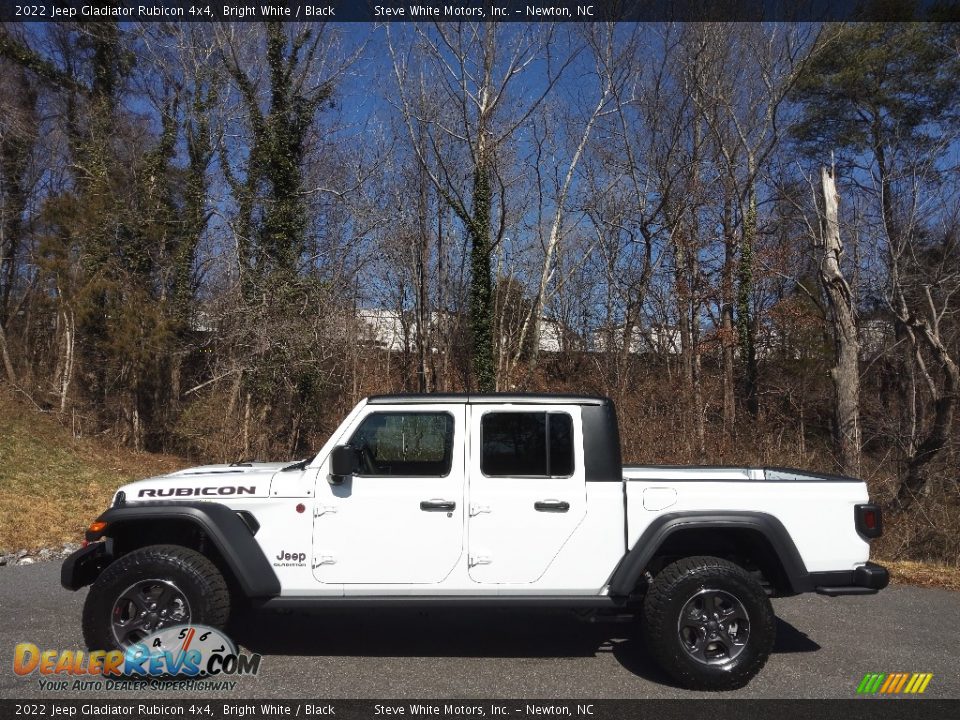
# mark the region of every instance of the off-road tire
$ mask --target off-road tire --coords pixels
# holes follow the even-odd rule
[[[195,551],[178,545],[154,545],[141,548],[122,556],[104,569],[92,586],[84,603],[82,625],[84,640],[91,650],[108,650],[121,649],[113,632],[112,615],[114,604],[125,590],[139,581],[156,578],[172,582],[188,601],[191,609],[189,623],[206,625],[220,629],[226,625],[230,611],[230,597],[227,585],[221,573],[209,559]]]
[[[776,620],[770,601],[757,579],[735,564],[717,557],[699,556],[682,559],[664,568],[654,579],[644,599],[642,618],[642,632],[648,651],[665,671],[683,687],[700,690],[730,690],[744,686],[764,666],[774,645]],[[735,658],[709,665],[698,661],[685,649],[678,627],[682,610],[689,600],[699,592],[714,588],[737,599],[749,615],[749,635],[743,648]]]

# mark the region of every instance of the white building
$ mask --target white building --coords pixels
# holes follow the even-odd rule
[[[655,325],[648,327],[635,326],[631,329],[628,353],[635,354],[679,355],[681,351],[681,336],[678,328],[661,325]],[[622,350],[625,333],[623,324],[613,327],[601,328],[593,333],[593,348],[599,352],[606,352],[610,350]]]
[[[358,309],[357,318],[360,324],[360,330],[361,342],[366,345],[393,352],[400,352],[409,347],[415,335],[415,322],[411,318],[405,335],[403,319],[400,313],[394,310],[378,309]]]
[[[411,311],[406,318],[406,335],[404,331],[404,318],[399,311],[373,308],[365,308],[357,310],[357,318],[360,324],[361,342],[368,346],[392,352],[400,352],[413,349],[417,333],[417,320]],[[574,349],[580,344],[577,335],[559,321],[543,318],[539,326],[539,351],[548,353]],[[450,313],[435,311],[430,314],[430,326],[435,331],[450,326],[455,317]]]

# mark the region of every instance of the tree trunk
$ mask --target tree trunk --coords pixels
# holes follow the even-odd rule
[[[250,431],[251,409],[251,395],[248,391],[245,396],[242,432],[242,452],[241,459],[245,459],[249,458],[250,448]]]
[[[631,355],[634,351],[633,344],[638,312],[632,297],[628,297],[624,315],[624,323],[620,349],[615,350],[616,345],[613,339],[613,327],[610,331],[609,345],[611,357],[613,357],[615,352],[619,353],[617,357],[617,364],[614,369],[616,376],[621,377],[617,387],[621,392],[630,380],[630,361]]]
[[[696,309],[697,305],[695,284],[699,268],[695,254],[691,249],[696,230],[688,228],[683,231],[683,237],[674,237],[675,265],[675,289],[677,302],[684,386],[685,425],[688,432],[692,431],[695,444],[690,456],[696,456],[698,462],[702,461],[705,451],[705,431],[703,417],[699,339]]]
[[[445,274],[444,255],[444,207],[438,202],[437,214],[436,246],[437,268],[436,274],[437,282],[433,305],[438,311],[436,328],[431,328],[431,337],[441,355],[441,365],[439,373],[437,367],[437,352],[430,352],[429,357],[433,392],[445,389],[449,383],[448,374],[448,365],[451,348],[449,319],[445,312],[446,295],[445,291],[447,282]]]
[[[906,507],[925,489],[926,483],[925,467],[946,445],[950,435],[957,398],[960,391],[960,370],[941,343],[938,355],[943,368],[944,380],[944,387],[941,395],[934,401],[934,419],[930,431],[907,462],[907,472],[898,489],[897,500],[900,507]]]
[[[860,473],[859,380],[859,348],[852,292],[842,273],[841,260],[843,252],[838,220],[838,197],[834,178],[829,168],[821,167],[821,186],[823,211],[820,236],[816,241],[819,254],[819,278],[827,298],[835,350],[835,363],[830,372],[834,388],[835,399],[833,411],[833,439],[842,473],[856,478]]]
[[[753,267],[753,253],[756,234],[757,217],[756,196],[755,191],[752,187],[747,190],[748,196],[748,205],[743,224],[743,233],[738,271],[737,306],[737,321],[739,336],[741,358],[744,364],[744,391],[748,410],[755,418],[759,411],[757,358],[756,353],[754,320],[751,316],[750,301],[754,286]]]
[[[735,379],[735,345],[734,306],[735,298],[733,281],[736,251],[736,246],[733,233],[729,198],[725,203],[724,212],[724,257],[721,281],[721,329],[723,380],[723,413],[724,431],[728,436],[734,431],[736,416]]]
[[[494,311],[492,299],[490,224],[491,220],[492,194],[489,169],[486,160],[481,160],[475,170],[473,192],[473,208],[470,226],[471,249],[470,253],[471,273],[470,296],[470,315],[473,369],[478,392],[493,392],[496,388],[496,378],[492,326]]]
[[[430,229],[429,206],[429,179],[421,166],[419,174],[420,186],[418,209],[418,236],[415,248],[415,269],[417,286],[416,319],[417,369],[417,388],[420,393],[429,392],[429,383],[427,369],[427,360],[431,344],[429,322],[430,315],[429,306],[429,287]]]
[[[927,320],[908,314],[906,301],[901,288],[897,287],[898,306],[905,310],[901,318],[914,351],[915,367],[925,382],[933,401],[933,420],[924,438],[913,446],[906,463],[906,473],[898,488],[897,501],[901,508],[906,508],[925,490],[927,479],[924,469],[947,444],[949,440],[956,406],[960,392],[960,368],[952,357],[940,334],[938,316],[933,310],[934,304],[929,286],[924,288],[932,316]],[[920,346],[922,341],[940,366],[943,378],[941,386],[937,384],[923,359]]]
[[[64,325],[63,346],[63,353],[61,357],[61,371],[58,381],[59,407],[60,414],[65,411],[70,387],[73,375],[75,340],[75,322],[72,310],[64,309],[62,315]]]
[[[5,332],[2,323],[0,323],[0,354],[8,380],[11,386],[17,386],[17,380],[13,365],[9,355]]]
[[[182,389],[181,385],[182,373],[183,353],[174,353],[170,359],[169,374],[170,385],[169,390],[169,397],[170,409],[174,412],[178,412],[180,408]]]

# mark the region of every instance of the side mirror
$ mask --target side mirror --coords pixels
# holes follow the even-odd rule
[[[356,467],[356,453],[354,449],[348,445],[335,446],[330,455],[328,482],[332,485],[338,485],[343,483],[346,479],[352,475]]]

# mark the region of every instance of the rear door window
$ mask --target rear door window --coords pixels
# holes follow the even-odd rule
[[[568,477],[574,473],[573,423],[570,414],[555,412],[493,412],[484,414],[481,420],[481,470],[484,475],[495,477]]]

